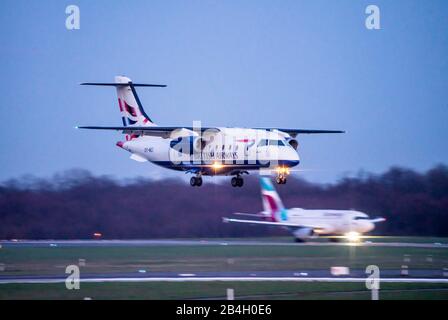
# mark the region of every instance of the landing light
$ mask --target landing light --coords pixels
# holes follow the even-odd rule
[[[224,166],[223,165],[217,162],[214,162],[212,165],[212,166],[216,171],[216,169],[220,169]]]
[[[287,167],[277,167],[277,170],[276,168],[277,173],[282,174],[289,174],[290,172],[289,173],[289,168]]]
[[[345,234],[345,238],[349,241],[352,242],[359,242],[361,237],[360,238],[360,234],[357,232],[349,232]]]

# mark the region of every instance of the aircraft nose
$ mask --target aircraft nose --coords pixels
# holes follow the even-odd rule
[[[297,152],[292,148],[283,148],[282,152],[282,156],[281,159],[284,163],[283,164],[289,167],[293,167],[299,164],[300,162],[300,158]]]
[[[300,163],[300,159],[298,153],[292,148],[281,146],[283,147],[270,147],[269,152],[271,160],[271,165],[275,164],[276,165],[284,167],[293,167],[299,164]]]

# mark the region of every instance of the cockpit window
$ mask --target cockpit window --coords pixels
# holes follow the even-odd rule
[[[269,140],[269,145],[280,146],[285,146],[284,142],[281,140]]]
[[[281,140],[268,139],[264,139],[259,142],[258,147],[269,146],[267,145],[274,146],[285,146],[285,143]]]
[[[369,217],[359,216],[355,217],[354,216],[354,220],[369,220]]]

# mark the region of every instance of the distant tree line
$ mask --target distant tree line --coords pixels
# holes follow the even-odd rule
[[[257,175],[246,178],[244,188],[232,188],[229,183],[207,183],[207,178],[202,188],[191,188],[186,181],[173,179],[162,181],[141,178],[127,181],[121,181],[105,176],[94,176],[84,170],[71,170],[47,179],[41,179],[30,176],[7,181],[0,185],[0,239],[80,239],[91,238],[95,232],[102,233],[103,238],[115,239],[134,238],[246,237],[259,236],[286,235],[286,231],[276,228],[222,223],[222,217],[230,216],[232,212],[258,212],[262,210]],[[370,215],[386,217],[388,221],[379,225],[374,234],[397,235],[448,236],[448,166],[440,165],[424,173],[420,173],[407,169],[395,167],[382,174],[377,175],[364,173],[355,177],[345,178],[333,184],[324,185],[308,182],[292,175],[287,184],[276,186],[286,207],[346,209],[356,209],[366,212]]]

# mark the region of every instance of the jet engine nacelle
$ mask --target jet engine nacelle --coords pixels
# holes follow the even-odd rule
[[[314,232],[312,228],[299,228],[295,230],[294,229],[293,234],[296,240],[305,241],[305,240],[310,238],[313,236]]]

